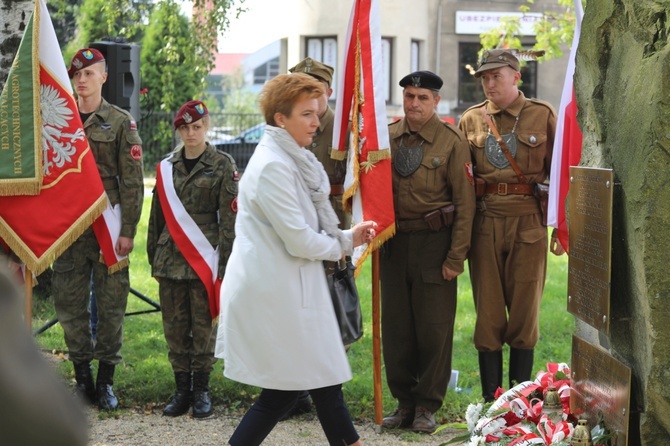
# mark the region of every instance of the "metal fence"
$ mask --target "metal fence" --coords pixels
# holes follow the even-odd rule
[[[247,130],[264,121],[263,115],[257,114],[242,114],[210,113],[211,128],[208,136],[211,142],[220,150],[226,151],[234,157],[240,169],[244,169],[254,147],[249,140],[245,143],[240,136]],[[176,113],[170,112],[142,111],[141,118],[138,123],[138,130],[143,142],[143,151],[145,174],[151,175],[154,171],[156,165],[162,158],[173,150],[177,143],[176,135],[173,129],[173,120]]]

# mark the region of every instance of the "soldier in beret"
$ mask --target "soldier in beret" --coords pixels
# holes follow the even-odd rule
[[[521,79],[519,59],[514,50],[497,49],[485,51],[474,77],[480,79],[487,100],[465,111],[459,123],[468,140],[474,163],[477,186],[477,205],[469,263],[474,298],[477,314],[474,341],[478,353],[483,399],[493,402],[496,389],[502,385],[503,367],[502,349],[505,343],[510,346],[509,371],[509,385],[529,380],[532,372],[534,351],[539,335],[539,308],[545,282],[547,247],[547,230],[542,218],[536,185],[544,183],[549,176],[556,122],[556,113],[549,103],[525,97],[517,87]],[[505,143],[509,156],[502,150],[496,132]]]
[[[456,309],[457,277],[462,273],[470,242],[475,200],[467,140],[457,128],[440,120],[435,110],[440,100],[439,91],[443,83],[440,77],[429,71],[417,71],[402,78],[404,118],[389,125],[392,156],[392,180],[397,232],[381,249],[380,268],[382,291],[382,339],[387,381],[392,394],[398,401],[398,407],[391,416],[384,418],[383,425],[388,428],[408,428],[420,432],[433,432],[436,427],[434,413],[442,406],[451,374],[452,341]]]
[[[305,148],[314,153],[323,166],[330,180],[330,201],[340,222],[339,229],[349,229],[351,225],[351,214],[344,209],[342,199],[344,191],[344,181],[346,173],[346,151],[333,150],[332,143],[333,138],[334,112],[327,102],[333,93],[332,84],[334,72],[333,67],[308,57],[289,69],[289,73],[305,73],[321,82],[324,88],[324,93],[318,100],[319,110],[318,115],[320,124],[313,137],[312,143]],[[283,420],[296,415],[309,412],[311,408],[309,393],[305,391],[300,394],[295,406],[281,419]],[[327,274],[333,274],[336,262],[324,262]]]
[[[107,78],[106,63],[104,55],[94,48],[85,48],[76,52],[67,73],[73,82],[79,113],[109,201],[109,208],[118,219],[120,233],[109,233],[114,240],[114,254],[122,259],[110,271],[101,256],[101,247],[92,228],[88,228],[53,264],[54,271],[52,285],[55,308],[74,367],[78,390],[85,399],[105,410],[116,410],[119,402],[112,389],[115,366],[121,361],[122,329],[129,289],[128,256],[134,245],[133,241],[140,217],[143,200],[142,142],[138,134],[136,122],[128,112],[107,102],[102,96],[102,87]],[[96,342],[91,337],[89,303],[91,282],[95,288],[98,316]],[[99,360],[95,386],[92,379],[91,362],[94,358]]]
[[[192,404],[193,418],[209,417],[213,412],[208,385],[215,360],[214,353],[215,341],[212,321],[218,317],[218,294],[214,285],[223,281],[227,262],[231,252],[235,232],[234,228],[237,208],[238,172],[234,159],[227,153],[218,151],[207,140],[207,133],[210,128],[210,119],[206,105],[202,101],[192,100],[184,104],[176,114],[173,124],[182,141],[170,155],[159,164],[156,185],[153,195],[147,238],[147,252],[153,275],[158,281],[164,332],[169,351],[168,357],[174,373],[176,392],[163,411],[163,415],[172,417],[185,414]],[[206,275],[199,274],[202,257],[211,260]],[[199,248],[200,259],[189,250],[188,243]],[[203,252],[199,241],[206,245]],[[175,194],[168,193],[171,188]]]

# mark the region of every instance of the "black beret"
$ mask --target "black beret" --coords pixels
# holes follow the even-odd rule
[[[439,91],[443,84],[442,79],[438,75],[426,70],[422,70],[411,73],[400,80],[399,84],[401,87],[405,87],[409,85],[420,88],[423,88],[435,91]]]

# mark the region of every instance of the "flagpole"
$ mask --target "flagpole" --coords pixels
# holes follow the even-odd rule
[[[26,267],[25,270],[25,277],[24,281],[25,291],[25,320],[30,334],[32,331],[32,298],[33,286],[32,271]]]
[[[373,335],[373,375],[374,397],[374,409],[375,415],[374,420],[375,426],[375,430],[378,434],[382,432],[382,413],[383,409],[382,400],[381,358],[381,334],[380,311],[380,290],[379,267],[379,249],[373,251],[372,256],[372,313]]]

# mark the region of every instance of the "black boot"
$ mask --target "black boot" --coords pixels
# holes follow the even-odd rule
[[[502,387],[502,351],[496,351],[494,352],[479,352],[479,363],[482,393],[485,402],[491,402],[495,400],[495,393],[498,387]]]
[[[206,418],[213,414],[213,407],[208,392],[209,388],[208,388],[210,373],[208,372],[193,372],[193,409],[192,414],[194,418]]]
[[[175,372],[176,392],[169,403],[166,406],[163,412],[164,416],[176,417],[184,414],[188,411],[192,401],[191,380],[191,372]]]
[[[118,409],[118,400],[113,391],[113,378],[115,369],[115,365],[104,362],[99,362],[98,372],[96,380],[97,394],[97,400],[99,408],[102,410],[112,411]]]
[[[90,362],[73,362],[75,377],[77,384],[77,394],[86,402],[92,404],[96,404],[96,390],[93,381],[91,366]]]
[[[533,366],[534,353],[534,349],[519,349],[511,348],[510,351],[509,376],[509,382],[510,388],[519,383],[530,380]]]

